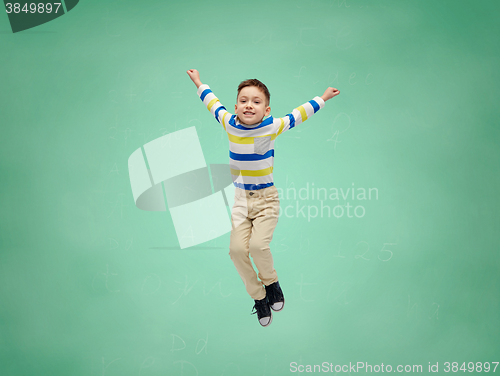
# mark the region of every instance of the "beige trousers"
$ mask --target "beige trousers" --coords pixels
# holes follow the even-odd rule
[[[279,199],[277,189],[274,185],[263,189],[252,191],[244,190],[236,187],[235,202],[231,212],[232,228],[230,239],[230,250],[229,254],[244,284],[249,295],[256,300],[264,299],[266,295],[265,287],[279,280],[273,264],[273,258],[269,247],[279,216]],[[250,258],[250,254],[258,270],[258,276],[255,271]]]

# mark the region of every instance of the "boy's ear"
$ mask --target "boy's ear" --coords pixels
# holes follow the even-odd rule
[[[271,112],[271,108],[268,106],[266,109],[265,116],[269,116],[270,112]]]
[[[237,105],[235,103],[235,113],[237,113]]]

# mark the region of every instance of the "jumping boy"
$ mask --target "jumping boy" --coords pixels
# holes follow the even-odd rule
[[[247,292],[255,301],[253,308],[262,327],[268,326],[272,320],[272,310],[279,311],[283,309],[285,300],[278,279],[269,245],[279,218],[279,200],[278,193],[273,181],[274,141],[277,136],[306,120],[324,106],[326,101],[339,94],[339,90],[329,87],[321,97],[316,97],[281,118],[265,117],[270,115],[270,95],[266,86],[256,78],[241,82],[238,87],[237,102],[235,106],[235,116],[229,113],[206,84],[202,84],[197,70],[191,68],[187,73],[198,89],[197,94],[218,122],[222,124],[229,138],[230,169],[235,189],[235,200],[231,215],[232,225],[229,254],[246,288]],[[249,256],[250,254],[259,272],[257,276]]]

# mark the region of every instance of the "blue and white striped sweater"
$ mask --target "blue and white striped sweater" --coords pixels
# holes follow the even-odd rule
[[[229,113],[210,89],[209,85],[203,84],[198,89],[197,94],[218,122],[222,124],[228,136],[229,146],[230,168],[234,185],[239,188],[247,190],[259,190],[273,185],[274,143],[277,136],[308,119],[326,104],[323,99],[317,96],[313,99],[296,108],[289,114],[281,118],[268,117],[260,123],[251,125],[241,124],[236,115]]]

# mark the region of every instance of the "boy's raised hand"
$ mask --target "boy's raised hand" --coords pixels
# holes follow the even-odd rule
[[[195,85],[198,87],[201,85],[202,85],[200,78],[199,73],[196,69],[189,69],[187,72],[187,73]]]
[[[321,97],[325,102],[330,99],[339,94],[341,92],[335,88],[331,87],[329,87],[324,93]]]

